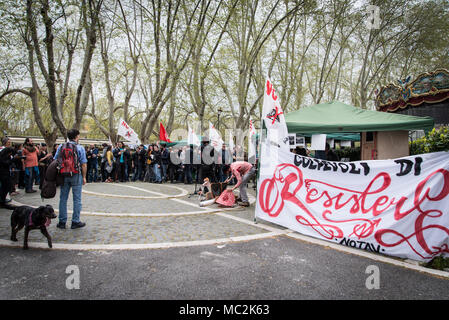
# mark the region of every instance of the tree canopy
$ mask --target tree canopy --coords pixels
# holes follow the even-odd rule
[[[204,130],[211,121],[216,127],[220,118],[220,129],[246,129],[250,119],[258,123],[262,106],[262,94],[266,75],[270,76],[278,92],[281,104],[287,112],[312,104],[337,100],[362,108],[373,108],[376,89],[390,82],[449,66],[449,44],[446,39],[449,29],[449,3],[444,0],[383,0],[369,1],[343,0],[280,0],[272,1],[248,0],[83,0],[79,1],[65,0],[5,0],[0,3],[0,78],[0,129],[11,135],[42,135],[50,146],[58,136],[65,136],[68,128],[77,127],[88,137],[117,139],[117,123],[121,117],[134,128],[144,142],[156,140],[161,120],[169,133],[176,128],[187,128],[187,124],[198,120]],[[379,12],[370,11],[369,5],[377,6]],[[223,111],[219,119],[217,111],[220,107]]]

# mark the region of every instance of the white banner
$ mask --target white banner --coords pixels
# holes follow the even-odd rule
[[[120,119],[117,134],[121,136],[125,139],[132,144],[140,145],[141,143],[136,132],[122,119]]]
[[[258,197],[256,207],[256,217],[294,230],[303,234],[367,251],[423,261],[427,261],[438,255],[449,256],[449,152],[441,152],[388,160],[377,160],[353,162],[332,162],[291,154],[265,144],[262,146],[260,176],[258,183]],[[269,154],[274,148],[278,154],[277,158]],[[279,159],[273,165],[273,159]]]

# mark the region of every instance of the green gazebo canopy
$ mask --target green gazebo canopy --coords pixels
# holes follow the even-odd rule
[[[434,126],[434,120],[430,117],[420,117],[361,109],[337,101],[327,102],[302,108],[296,111],[285,114],[288,131],[292,133],[317,134],[331,133],[335,134],[341,132],[349,133],[354,132],[383,131],[412,130],[421,130],[430,131]]]

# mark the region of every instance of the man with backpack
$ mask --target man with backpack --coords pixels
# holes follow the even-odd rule
[[[87,162],[86,152],[84,148],[78,144],[80,132],[76,129],[70,129],[67,134],[69,142],[60,145],[55,154],[54,160],[59,161],[60,173],[64,178],[64,182],[62,186],[61,185],[59,208],[59,222],[56,226],[61,229],[65,229],[67,218],[67,201],[70,190],[72,188],[73,202],[73,209],[71,229],[74,229],[84,227],[86,224],[80,221],[80,215],[82,206],[81,202],[82,186],[86,184]]]

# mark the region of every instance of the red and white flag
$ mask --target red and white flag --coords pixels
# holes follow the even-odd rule
[[[141,143],[136,132],[122,119],[120,119],[117,134],[121,136],[131,144],[136,145],[140,145]]]
[[[161,121],[160,123],[160,129],[159,136],[160,134],[159,140],[162,141],[163,141],[171,143],[171,142],[165,129]]]
[[[278,146],[279,147],[284,150],[289,151],[289,140],[287,127],[282,108],[280,105],[278,97],[275,92],[271,80],[267,77],[265,86],[264,95],[262,117],[264,120],[265,125],[267,129],[267,141]]]

